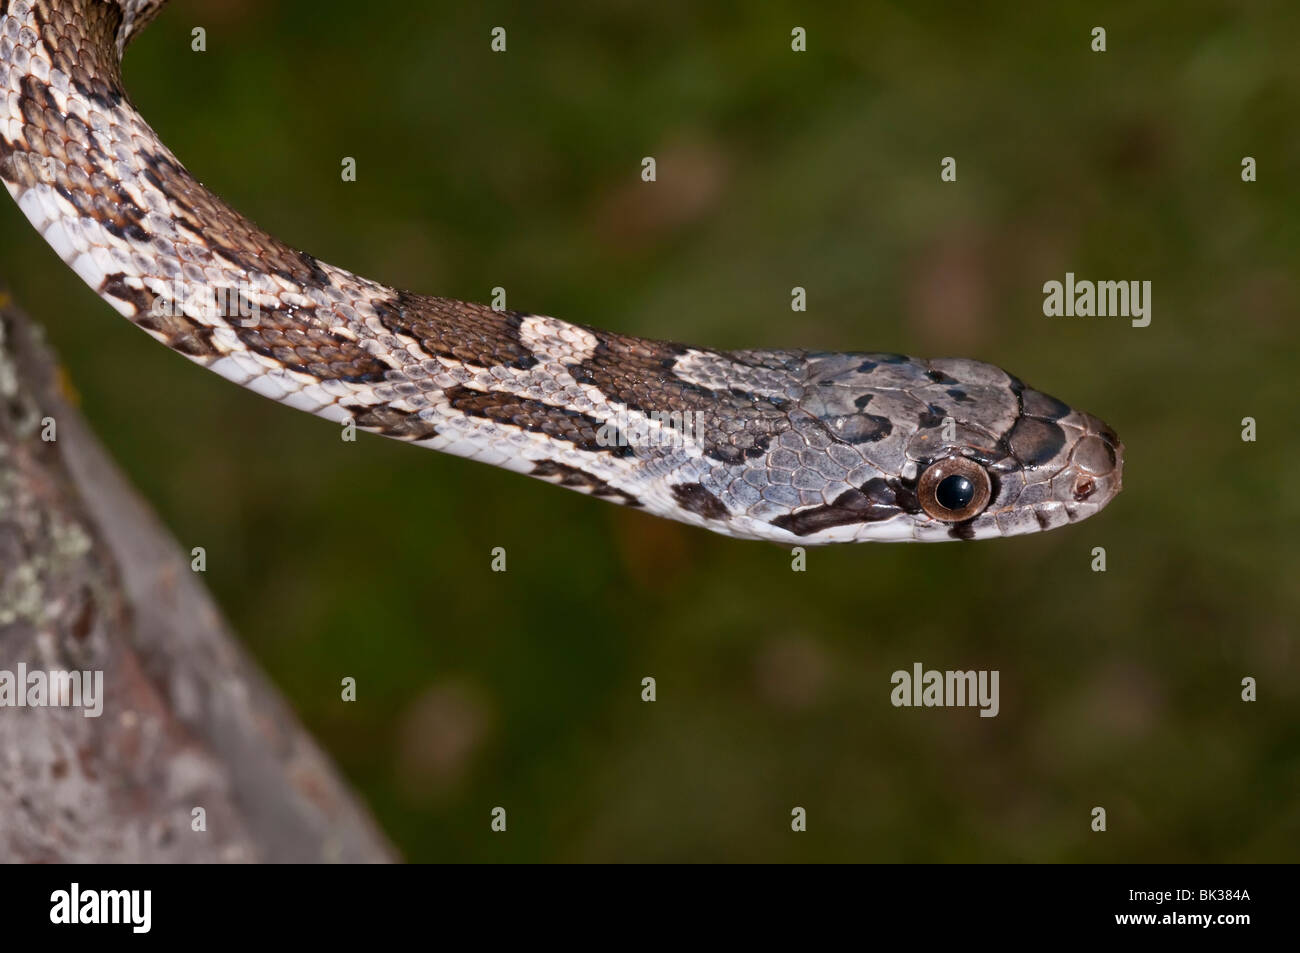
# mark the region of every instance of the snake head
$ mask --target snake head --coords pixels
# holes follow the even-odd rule
[[[1103,509],[1121,490],[1124,446],[1113,430],[1096,416],[1072,409],[1041,393],[1025,387],[1020,395],[1025,405],[1014,427],[1004,438],[1007,455],[985,464],[995,490],[986,509],[972,518],[951,524],[950,534],[967,539],[998,535],[1005,536],[1050,529],[1087,518]],[[943,521],[942,503],[937,500],[929,515]],[[1059,416],[1041,416],[1049,407],[1065,409]],[[921,496],[923,506],[932,498]]]
[[[1051,529],[1087,518],[1104,508],[1122,487],[1123,446],[1112,429],[1097,417],[1073,409],[1054,398],[1026,387],[1016,392],[1021,402],[1014,425],[991,442],[967,423],[953,440],[920,429],[910,442],[908,472],[915,472],[916,499],[927,521],[917,526],[917,537],[970,539],[1014,535]]]
[[[1031,388],[999,368],[971,360],[928,361],[926,397],[947,408],[944,422],[918,427],[906,444],[910,472],[914,465],[918,504],[930,522],[918,526],[919,537],[968,539],[1015,535],[1054,528],[1083,519],[1103,509],[1122,487],[1123,446],[1113,429],[1096,417]]]
[[[815,355],[798,408],[865,459],[867,478],[825,506],[799,510],[775,522],[813,542],[972,539],[1037,532],[1081,520],[1103,509],[1122,487],[1123,445],[1113,430],[1101,420],[1029,387],[996,366],[965,359],[920,360],[891,354]]]

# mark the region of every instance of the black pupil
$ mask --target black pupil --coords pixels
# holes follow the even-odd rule
[[[948,510],[959,510],[968,505],[974,497],[975,487],[971,480],[964,476],[957,474],[953,474],[940,481],[935,491],[935,498],[939,505]]]

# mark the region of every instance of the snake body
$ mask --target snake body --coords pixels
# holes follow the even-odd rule
[[[965,359],[920,360],[893,354],[774,350],[722,351],[626,336],[551,318],[396,290],[320,261],[276,239],[233,210],[191,176],[136,111],[123,90],[119,67],[124,48],[166,0],[0,0],[0,177],[24,214],[64,261],[119,313],[183,356],[267,397],[343,424],[527,474],[615,502],[737,537],[806,545],[846,541],[974,539],[1051,529],[1098,512],[1120,489],[1123,445],[1105,423],[1035,390],[996,366]]]

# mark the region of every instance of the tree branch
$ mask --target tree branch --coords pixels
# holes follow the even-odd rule
[[[0,290],[0,705],[0,852],[0,861],[106,862],[321,861],[381,862],[395,857],[373,821],[229,631],[212,599],[160,522],[127,483],[60,389],[57,368],[39,333]],[[69,671],[102,672],[102,715],[88,718],[84,707],[43,707],[14,705],[25,686],[16,683],[20,665],[30,672]],[[202,808],[206,830],[194,831],[197,808]],[[10,673],[10,701],[5,705],[5,672]]]

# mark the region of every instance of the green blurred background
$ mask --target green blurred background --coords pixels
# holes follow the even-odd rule
[[[1124,493],[1100,517],[1055,533],[970,545],[845,547],[812,551],[802,574],[782,547],[724,539],[487,468],[369,436],[343,444],[334,425],[273,404],[196,368],[121,321],[63,266],[7,201],[0,208],[0,269],[19,303],[45,322],[97,431],[185,547],[208,548],[208,582],[241,635],[410,860],[651,860],[1212,861],[1295,860],[1300,837],[1297,430],[1300,16],[1286,3],[1061,4],[985,9],[966,4],[429,3],[400,0],[176,0],[128,54],[126,82],[141,110],[197,176],[272,232],[326,260],[401,287],[481,301],[502,284],[512,307],[637,334],[713,346],[885,350],[989,360],[1114,425],[1128,446]],[[1000,669],[1002,713],[890,707],[890,673],[918,662],[938,669]],[[1042,284],[1070,270],[1082,278],[1152,280],[1153,323],[1042,317]],[[509,833],[488,831],[493,806],[509,809]],[[808,288],[809,312],[791,314],[791,286]],[[491,27],[508,29],[508,54],[489,52]],[[957,157],[958,182],[939,182],[941,157]],[[1240,701],[1242,677],[1259,678],[1259,702]],[[639,181],[644,155],[658,158],[658,183]],[[808,833],[789,831],[793,806],[808,809]],[[357,158],[359,181],[340,182],[341,157]],[[507,548],[509,572],[488,571],[494,546]],[[808,29],[808,53],[790,52],[793,26]],[[339,701],[342,677],[358,679],[359,701]],[[1089,831],[1093,806],[1108,809],[1108,832]],[[1092,547],[1107,548],[1108,572],[1090,572]],[[1240,440],[1242,417],[1258,418],[1258,442]],[[1240,181],[1245,155],[1258,159],[1259,182]],[[208,52],[190,52],[192,27],[207,29]],[[658,679],[658,702],[639,700],[645,675]],[[1108,52],[1089,50],[1095,25],[1107,28]]]

